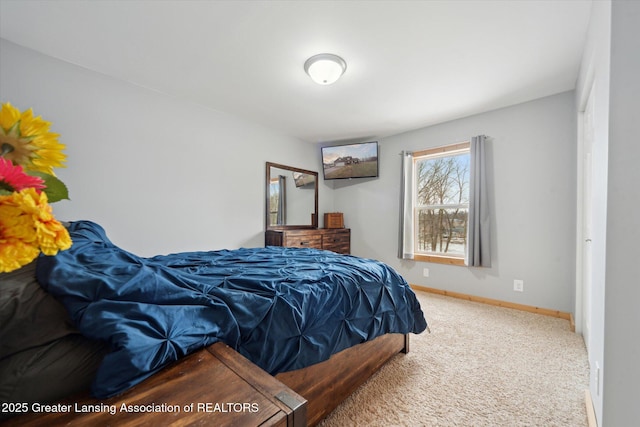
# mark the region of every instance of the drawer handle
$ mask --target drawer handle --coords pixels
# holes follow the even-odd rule
[[[302,246],[305,246],[309,244],[309,242],[300,242],[301,247]]]

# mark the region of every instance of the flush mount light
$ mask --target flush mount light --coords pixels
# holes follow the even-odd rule
[[[328,85],[333,83],[339,79],[346,69],[346,62],[340,57],[336,55],[327,53],[311,56],[305,63],[304,66],[305,71],[312,79],[315,82],[322,85]]]

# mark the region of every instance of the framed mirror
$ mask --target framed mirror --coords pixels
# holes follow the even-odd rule
[[[267,162],[266,167],[266,229],[318,228],[318,172]]]

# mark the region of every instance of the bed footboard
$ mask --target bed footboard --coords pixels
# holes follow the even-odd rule
[[[137,426],[142,425],[186,425],[247,426],[268,425],[286,427],[301,427],[306,425],[306,401],[292,390],[224,344],[219,342],[205,349],[200,350],[174,363],[121,395],[102,400],[95,399],[85,394],[51,405],[30,405],[29,410],[37,412],[11,418],[4,423],[9,426],[74,425],[80,426],[95,425]]]
[[[123,394],[104,400],[93,399],[87,395],[81,395],[30,414],[5,420],[8,426],[74,425],[110,425],[127,426],[140,425],[141,417],[148,425],[174,423],[181,425],[213,423],[218,426],[253,425],[271,425],[291,427],[315,426],[396,354],[409,352],[409,334],[386,334],[371,341],[360,344],[333,355],[329,360],[302,369],[271,376],[223,343],[218,343],[192,354],[169,366]],[[229,411],[225,404],[245,404],[241,411]],[[150,404],[155,404],[156,408],[150,408]]]

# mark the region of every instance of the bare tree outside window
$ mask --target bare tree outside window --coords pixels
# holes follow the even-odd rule
[[[415,162],[416,179],[415,198],[416,217],[415,238],[416,253],[442,255],[456,257],[464,257],[466,253],[469,198],[469,149],[452,153],[441,153],[416,157]]]

